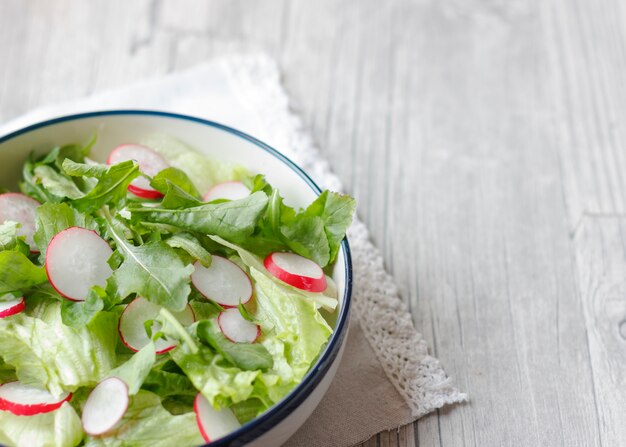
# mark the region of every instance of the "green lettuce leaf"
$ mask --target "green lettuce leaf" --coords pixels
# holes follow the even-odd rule
[[[128,387],[130,396],[137,394],[144,381],[150,372],[156,360],[155,345],[151,342],[136,353],[131,358],[121,365],[110,372],[108,377],[116,377],[125,382]]]
[[[10,447],[73,447],[79,444],[84,436],[80,419],[73,407],[68,403],[64,403],[59,409],[52,412],[31,416],[17,416],[7,411],[0,411],[0,443]]]
[[[216,323],[209,320],[205,320],[198,323],[196,330],[197,336],[202,342],[211,347],[221,354],[234,365],[243,370],[249,371],[260,370],[267,370],[273,367],[273,358],[265,347],[259,343],[234,343],[226,338],[218,328]]]
[[[283,383],[298,383],[308,371],[326,344],[333,331],[317,309],[314,303],[298,294],[272,280],[251,266],[250,273],[255,283],[256,309],[253,314],[255,318],[260,324],[264,334],[268,334],[260,341],[274,357],[274,371],[280,375]]]
[[[98,230],[98,226],[94,218],[87,214],[82,213],[71,207],[66,203],[52,204],[54,203],[46,203],[37,208],[36,215],[36,230],[34,236],[34,240],[41,253],[40,258],[41,263],[45,261],[45,254],[50,241],[55,235],[64,230],[71,227],[79,227],[94,230]]]
[[[73,391],[81,386],[93,386],[108,374],[116,362],[115,355],[115,348],[117,340],[117,316],[108,312],[101,312],[88,324],[80,328],[71,328],[62,323],[60,302],[42,299],[30,296],[27,312],[20,313],[8,319],[0,319],[0,346],[2,346],[2,356],[7,364],[14,366],[19,380],[26,384],[48,389],[52,394],[59,395],[64,391]]]
[[[231,180],[240,180],[249,175],[248,171],[244,168],[235,164],[216,160],[203,155],[176,138],[163,134],[153,134],[143,138],[140,143],[152,148],[163,156],[170,164],[186,173],[193,182],[197,190],[203,194],[209,190],[215,184]]]
[[[170,351],[170,356],[184,372],[193,384],[207,399],[213,405],[221,408],[229,406],[236,402],[241,402],[253,396],[255,379],[261,374],[261,370],[251,371],[244,371],[233,365],[220,354],[216,354],[208,347],[201,345],[195,354],[181,346]]]
[[[30,261],[23,253],[16,251],[0,251],[0,295],[6,293],[20,290],[24,290],[43,283],[47,281],[47,276],[43,267],[37,266]]]
[[[84,447],[184,447],[204,444],[197,425],[195,414],[191,412],[180,415],[173,415],[163,408],[159,396],[147,391],[140,390],[136,395],[131,398],[130,405],[123,418],[112,431],[103,436],[97,437],[87,437]]]
[[[21,225],[17,222],[11,221],[6,221],[0,225],[0,251],[13,250],[17,246],[18,240],[18,229]]]
[[[170,167],[159,172],[151,181],[151,186],[165,195],[168,191],[170,183],[171,184],[175,185],[188,194],[194,197],[200,197],[200,195],[194,184],[189,178],[186,173],[174,167]]]
[[[195,397],[197,390],[185,375],[159,370],[153,369],[148,375],[143,384],[142,388],[157,394],[162,398],[174,396],[181,396]]]
[[[83,301],[73,301],[65,299],[61,300],[62,323],[71,327],[79,328],[91,322],[95,317],[104,307],[103,296],[106,296],[106,292],[98,286],[94,286],[89,292],[87,298]]]

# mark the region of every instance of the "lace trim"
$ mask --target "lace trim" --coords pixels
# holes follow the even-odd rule
[[[392,277],[386,272],[379,250],[371,243],[367,227],[357,217],[347,233],[353,254],[354,283],[353,310],[369,343],[373,349],[387,376],[404,399],[416,419],[442,406],[467,400],[467,395],[460,392],[446,374],[438,360],[428,354],[427,345],[421,334],[416,331],[405,303],[400,299],[397,287]],[[329,163],[321,156],[308,133],[304,130],[300,118],[291,112],[288,98],[281,84],[279,69],[273,60],[265,54],[227,57],[222,60],[222,67],[235,87],[234,91],[241,95],[244,104],[250,104],[264,126],[268,140],[296,162],[322,187],[341,192],[342,188],[340,180],[331,170]]]

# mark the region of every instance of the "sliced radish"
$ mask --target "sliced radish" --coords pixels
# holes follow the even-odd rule
[[[0,410],[8,411],[19,416],[30,416],[43,413],[47,413],[55,410],[62,406],[64,402],[71,400],[72,393],[65,393],[59,397],[55,397],[46,390],[44,390],[23,384],[19,381],[15,381],[0,385]]]
[[[245,319],[237,308],[230,308],[232,309],[227,309],[218,315],[218,324],[224,336],[234,343],[254,343],[261,334],[261,327]]]
[[[101,381],[92,391],[87,399],[83,408],[82,419],[82,425],[85,432],[90,435],[97,436],[105,433],[111,430],[122,418],[126,412],[129,402],[129,393],[127,383],[116,377],[111,377]]]
[[[206,202],[210,202],[214,200],[221,199],[236,200],[245,198],[250,195],[250,191],[241,181],[227,181],[214,186],[204,195],[203,200]]]
[[[96,285],[106,287],[106,281],[113,272],[107,261],[113,252],[109,244],[94,231],[78,227],[72,227],[60,232],[52,238],[46,252],[46,260],[45,265],[47,274],[51,284],[55,290],[66,298],[73,301],[85,301],[91,288]]]
[[[0,318],[5,318],[17,314],[21,312],[25,309],[25,301],[23,297],[19,298],[8,301],[0,302]]]
[[[163,157],[152,149],[138,144],[123,144],[115,148],[108,157],[107,164],[111,165],[130,160],[135,160],[139,165],[141,172],[149,176],[153,177],[161,171],[169,167],[169,165]],[[144,177],[138,177],[132,181],[128,188],[129,192],[139,197],[149,199],[157,199],[163,196],[160,192],[156,190],[150,185],[150,181]]]
[[[274,252],[267,256],[264,261],[265,268],[274,276],[280,280],[294,287],[311,292],[323,292],[327,287],[326,278],[322,269],[318,264],[306,258],[296,254],[283,252]]]
[[[211,264],[209,268],[204,267],[199,261],[194,264],[195,270],[191,276],[192,282],[195,287],[203,296],[216,302],[223,306],[230,307],[238,306],[240,302],[244,304],[248,302],[252,297],[253,288],[249,277],[238,265],[227,259],[219,256],[213,256]]]
[[[19,222],[21,225],[17,232],[18,236],[25,236],[26,243],[33,249],[34,243],[33,237],[35,230],[36,210],[40,203],[33,199],[21,193],[5,193],[0,195],[0,223],[7,221],[12,221]]]
[[[195,399],[194,404],[194,409],[196,416],[196,420],[201,434],[206,442],[211,442],[223,437],[238,429],[241,425],[231,410],[227,408],[219,410],[215,409],[202,394],[198,394]]]
[[[131,350],[137,352],[147,345],[150,341],[144,324],[148,321],[156,319],[160,311],[160,307],[141,297],[137,297],[125,309],[120,319],[118,329],[123,343]],[[189,326],[195,322],[195,316],[189,304],[182,312],[172,312],[172,315],[184,326]],[[173,340],[160,338],[155,343],[157,354],[162,354],[176,347],[177,342]],[[153,334],[159,331],[159,325],[155,321],[152,325],[152,332]]]

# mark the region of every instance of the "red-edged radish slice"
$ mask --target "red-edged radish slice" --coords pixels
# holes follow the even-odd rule
[[[153,177],[161,171],[169,167],[169,165],[163,157],[152,149],[138,144],[124,144],[116,147],[110,154],[106,164],[112,165],[129,160],[135,160],[139,165],[141,172],[151,177]],[[152,187],[149,180],[143,177],[138,177],[132,181],[128,188],[129,192],[139,197],[147,199],[157,199],[164,196]]]
[[[199,394],[195,397],[194,406],[194,411],[196,415],[196,420],[201,434],[206,442],[211,442],[223,437],[239,428],[241,425],[231,410],[227,408],[216,410],[203,395]]]
[[[40,203],[22,193],[9,193],[0,194],[0,223],[7,221],[12,221],[19,222],[21,225],[17,232],[17,236],[25,236],[25,241],[35,253],[33,236],[35,231],[36,210]]]
[[[145,326],[146,321],[156,319],[159,313],[161,308],[142,297],[138,297],[125,308],[120,319],[118,330],[123,343],[130,349],[135,352],[139,351],[150,342]],[[172,315],[184,326],[189,326],[195,322],[195,316],[189,304],[182,312],[172,312]],[[165,353],[177,346],[176,341],[167,339],[160,338],[155,343],[156,353],[161,354]],[[152,326],[152,330],[153,334],[159,331],[158,323],[154,322]]]
[[[222,199],[235,200],[242,199],[250,195],[250,191],[241,181],[227,181],[213,186],[203,197],[204,202],[210,202],[214,200]]]
[[[234,307],[241,303],[246,304],[252,297],[252,284],[249,277],[238,265],[227,259],[219,256],[213,256],[211,264],[209,268],[204,267],[199,261],[194,264],[195,270],[191,277],[192,282],[194,286],[205,298],[210,299],[226,307]]]
[[[66,393],[59,397],[55,397],[46,390],[44,390],[23,384],[19,381],[15,381],[0,385],[0,410],[7,411],[19,416],[29,416],[51,412],[61,407],[63,403],[71,400],[72,394]]]
[[[17,314],[21,312],[25,309],[25,301],[23,297],[19,298],[8,301],[0,302],[0,318],[5,318]]]
[[[312,261],[297,254],[282,252],[274,252],[267,256],[264,261],[265,268],[274,276],[280,280],[294,287],[311,292],[323,292],[327,287],[326,278],[323,271],[319,265]]]
[[[72,301],[85,301],[91,288],[96,285],[106,287],[106,280],[112,275],[112,270],[107,261],[111,256],[113,252],[109,244],[94,231],[78,227],[72,227],[60,232],[52,238],[46,252],[46,260],[45,265],[47,274],[51,284],[59,294]]]
[[[243,318],[238,308],[230,308],[232,309],[227,309],[218,315],[218,324],[224,336],[234,343],[252,343],[256,341],[261,334],[261,327]]]
[[[83,408],[82,417],[82,425],[85,432],[90,435],[97,436],[105,433],[111,430],[122,418],[126,412],[129,402],[129,392],[127,384],[117,377],[111,377],[101,381],[92,391],[87,399]]]

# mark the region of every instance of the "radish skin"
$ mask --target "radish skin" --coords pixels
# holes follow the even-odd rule
[[[140,171],[144,174],[153,177],[163,170],[169,167],[168,163],[162,156],[152,149],[148,147],[136,144],[123,144],[118,146],[110,153],[107,164],[111,165],[130,160],[135,160],[139,165]],[[144,177],[138,177],[132,181],[128,188],[129,192],[141,198],[150,199],[159,199],[164,195],[152,187],[149,180]]]
[[[266,270],[278,279],[296,288],[310,292],[322,292],[326,290],[327,286],[326,278],[323,271],[319,265],[312,261],[299,255],[293,253],[275,252],[270,254],[265,258],[264,263]]]
[[[5,302],[0,302],[0,318],[5,318],[17,314],[21,312],[25,309],[25,301],[23,297]]]
[[[72,397],[72,393],[66,393],[58,398],[55,397],[47,391],[23,384],[19,381],[15,381],[0,385],[0,410],[7,411],[19,416],[31,416],[44,413],[48,413],[60,408],[66,402],[70,401]]]

